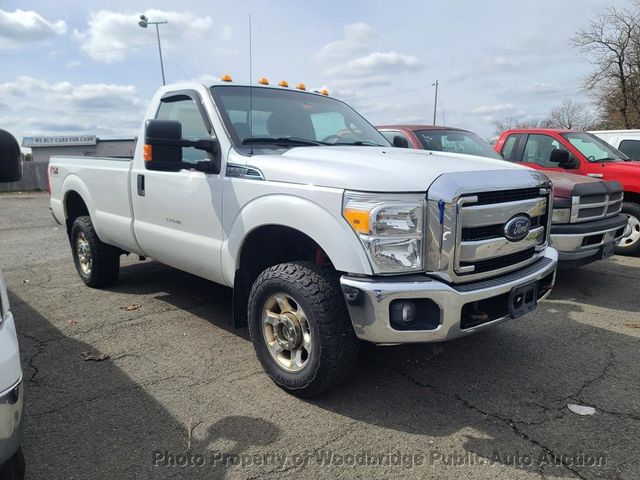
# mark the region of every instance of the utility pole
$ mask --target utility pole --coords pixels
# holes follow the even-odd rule
[[[438,87],[439,83],[437,79],[431,86],[435,86],[435,95],[434,104],[433,119],[433,123],[434,127],[436,125],[437,109],[438,91]]]
[[[161,21],[149,21],[145,15],[140,15],[140,20],[138,23],[140,27],[145,28],[149,25],[155,25],[156,29],[158,46],[160,62],[162,78],[163,86],[166,85],[162,53],[160,37],[159,30],[159,25],[169,23],[165,20]]]

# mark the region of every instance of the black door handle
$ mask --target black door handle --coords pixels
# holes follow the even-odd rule
[[[137,192],[139,196],[145,196],[145,176],[141,174],[137,174]]]

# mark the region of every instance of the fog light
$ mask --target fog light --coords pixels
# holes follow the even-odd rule
[[[392,303],[390,310],[390,319],[392,324],[401,325],[405,326],[413,323],[416,319],[416,315],[417,309],[415,303],[412,301],[401,301]]]
[[[414,299],[397,299],[390,302],[389,309],[389,320],[392,328],[396,330],[405,331],[434,330],[439,327],[441,319],[441,313],[440,308],[433,300],[425,298],[416,298]]]

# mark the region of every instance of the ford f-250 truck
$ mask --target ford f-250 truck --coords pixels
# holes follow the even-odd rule
[[[624,154],[593,134],[579,131],[552,129],[515,129],[502,132],[494,148],[507,160],[529,166],[540,170],[566,172],[593,177],[598,179],[618,181],[624,187],[624,200],[622,211],[628,218],[629,228],[616,247],[616,253],[629,255],[640,251],[640,162],[635,159],[631,160]]]
[[[628,219],[624,214],[620,213],[623,202],[623,187],[619,182],[598,180],[593,178],[555,171],[544,171],[553,182],[553,211],[551,231],[551,244],[558,252],[559,268],[572,268],[610,257],[614,254],[615,245],[629,232]],[[470,155],[498,159],[503,158],[488,143],[473,132],[457,128],[422,125],[387,125],[377,127],[382,134],[396,145],[403,144],[410,148],[422,149],[439,152],[443,155]]]
[[[555,278],[557,252],[547,244],[551,219],[550,182],[542,173],[496,160],[444,162],[424,152],[393,148],[378,131],[346,104],[323,94],[282,87],[238,85],[224,82],[208,87],[194,82],[161,87],[148,107],[133,159],[55,157],[50,160],[51,209],[55,219],[66,226],[77,271],[86,284],[95,288],[116,281],[121,253],[134,253],[233,288],[234,325],[248,325],[258,359],[274,381],[288,391],[309,397],[344,381],[356,362],[359,339],[379,344],[443,341],[466,335],[529,312],[550,292]]]
[[[0,480],[23,480],[25,473],[25,465],[23,453],[21,448],[24,425],[24,417],[23,408],[24,398],[23,375],[20,359],[20,354],[14,318],[11,311],[5,281],[0,271]],[[9,132],[0,129],[0,182],[12,182],[20,180],[22,173],[21,154],[18,142]]]

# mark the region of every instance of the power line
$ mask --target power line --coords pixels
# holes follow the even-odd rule
[[[185,78],[191,79],[193,76],[186,72],[184,68],[172,57],[168,56],[165,52],[164,56],[170,60],[185,76]]]

